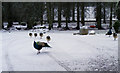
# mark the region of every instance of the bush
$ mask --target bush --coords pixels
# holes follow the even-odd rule
[[[2,29],[4,29],[4,25],[2,23]]]
[[[117,17],[119,21],[120,19],[120,0],[117,5],[117,12],[116,10],[117,13]]]
[[[32,26],[30,25],[27,26],[28,29],[32,29]]]
[[[36,26],[37,24],[37,22],[34,22],[33,26]]]
[[[22,22],[21,25],[26,26],[26,25],[27,24]]]
[[[119,31],[120,25],[120,21],[118,19],[113,25],[115,32],[118,33]]]
[[[17,30],[21,30],[21,28],[16,28]]]

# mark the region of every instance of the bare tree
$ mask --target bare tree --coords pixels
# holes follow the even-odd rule
[[[58,28],[62,27],[61,26],[61,3],[58,3]]]
[[[80,29],[80,23],[79,25],[80,19],[80,17],[79,12],[80,14],[79,7],[79,3],[77,3],[77,25],[76,29]]]

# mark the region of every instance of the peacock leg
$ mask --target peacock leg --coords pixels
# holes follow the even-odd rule
[[[37,55],[40,53],[40,50],[38,50]]]

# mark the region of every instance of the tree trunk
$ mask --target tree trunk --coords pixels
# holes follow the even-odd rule
[[[53,30],[53,18],[52,7],[52,5],[54,4],[50,3],[50,25]]]
[[[42,3],[41,10],[41,15],[40,16],[41,20],[39,21],[41,21],[41,25],[43,25],[43,17],[44,9],[44,5]]]
[[[28,18],[27,25],[28,23],[27,27],[28,29],[32,29],[34,21],[33,21],[29,19]]]
[[[84,18],[84,3],[82,3],[81,6],[81,11],[82,9],[81,16],[81,21],[83,27],[85,25]]]
[[[54,20],[54,2],[52,5],[52,23]]]
[[[68,25],[68,21],[69,13],[68,6],[66,9],[66,14],[65,12],[66,16],[66,25],[65,29],[68,30],[69,30]]]
[[[7,19],[8,23],[8,27],[6,28],[8,28],[12,27],[13,21],[12,23],[13,18],[12,17],[11,5],[12,4],[8,3],[8,18]]]
[[[69,29],[68,26],[68,17],[66,15],[66,27],[65,28],[66,30]]]
[[[97,19],[97,25],[98,29],[102,29],[101,24],[101,3],[97,3],[97,16],[96,19],[97,17],[96,21]]]
[[[47,3],[47,11],[48,17],[49,27],[48,27],[50,31],[53,27],[52,20],[52,18],[51,7],[51,3]]]
[[[66,25],[65,30],[69,30],[68,26],[69,14],[70,12],[69,3],[66,3],[65,15],[66,19]]]
[[[49,24],[49,5],[50,4],[46,3],[46,8],[47,6],[46,10],[47,8],[47,21]]]
[[[72,20],[74,23],[75,19],[75,3],[73,3],[72,15]]]
[[[105,7],[103,8],[104,12],[103,19],[103,23],[107,24],[106,23],[106,16],[105,18],[106,14]]]
[[[41,25],[43,25],[43,15],[41,15]]]
[[[11,20],[8,20],[8,24],[7,28],[8,28],[12,27],[12,23],[13,24]]]
[[[80,18],[79,13],[79,3],[77,3],[77,25],[76,29],[79,30],[80,28],[80,24],[79,23],[80,19],[78,18]]]
[[[58,28],[62,27],[61,26],[61,3],[59,3],[58,10]]]
[[[117,6],[117,19],[120,20],[120,0]]]
[[[112,12],[113,4],[111,2],[110,13],[110,23],[109,27],[112,28]]]

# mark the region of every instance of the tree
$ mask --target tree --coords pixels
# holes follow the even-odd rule
[[[70,12],[70,3],[66,2],[67,3],[62,3],[62,7],[64,7],[63,10],[63,14],[66,20],[65,21],[66,25],[65,30],[69,30],[68,25],[69,18]]]
[[[120,0],[117,4],[116,8],[117,18],[119,21],[120,19]]]
[[[113,3],[111,3],[110,6],[110,24],[109,26],[111,29],[112,25],[112,13]]]
[[[72,10],[72,20],[74,23],[75,19],[75,3],[73,1]]]
[[[40,8],[41,9],[37,12],[39,13],[40,10],[40,16],[41,25],[43,25],[43,21],[44,9],[45,11],[44,7],[44,3],[41,3]]]
[[[61,3],[58,3],[58,28],[62,27],[61,26]]]
[[[102,14],[103,16],[103,23],[107,24],[106,23],[106,3],[101,3],[103,8]]]
[[[77,25],[76,29],[80,30],[78,29],[80,29],[80,24],[79,23],[80,19],[78,18],[80,18],[79,13],[79,3],[77,3]]]
[[[3,17],[3,22],[6,21],[8,22],[8,27],[6,28],[10,28],[12,25],[13,18],[12,15],[12,4],[7,2],[5,3],[3,3],[3,11],[2,9],[3,13],[2,11],[3,14],[2,19]]]
[[[99,3],[101,2],[97,3],[96,12],[97,15],[96,16],[97,25],[98,29],[102,29],[101,22],[101,3]]]
[[[84,8],[84,3],[82,1],[81,6],[81,11],[82,9],[81,14],[81,22],[83,26],[85,25],[84,18],[85,14],[84,16],[85,9]]]
[[[69,13],[69,9],[67,5],[65,12],[66,21],[66,25],[65,29],[68,30],[69,29],[68,26],[68,21]],[[67,4],[68,4],[68,3],[67,2]]]
[[[103,19],[104,17],[103,22],[104,23],[106,24],[106,17],[105,19],[106,14],[105,11],[106,13],[105,9],[105,5],[103,9],[104,9],[104,16]]]
[[[11,21],[13,20],[12,15],[12,8],[11,10],[12,4],[10,3],[8,3],[8,27],[7,28],[13,27],[12,26],[13,22]]]
[[[55,3],[52,3],[52,20],[54,23],[54,11]]]
[[[49,29],[50,31],[53,27],[52,15],[51,10],[51,3],[47,3],[47,9],[48,19],[49,25]]]

